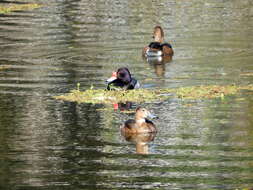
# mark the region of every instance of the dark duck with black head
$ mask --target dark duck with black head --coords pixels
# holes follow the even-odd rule
[[[118,69],[117,72],[113,72],[111,77],[105,81],[108,83],[107,88],[107,90],[129,90],[133,89],[141,87],[140,86],[139,82],[134,78],[131,75],[128,69],[124,67]]]
[[[167,43],[164,43],[164,32],[161,26],[157,26],[154,28],[153,37],[154,41],[152,42],[147,46],[143,48],[143,56],[149,57],[164,56],[173,56],[174,52],[172,48],[171,44]]]

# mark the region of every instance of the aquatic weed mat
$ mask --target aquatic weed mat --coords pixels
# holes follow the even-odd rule
[[[64,95],[56,96],[54,97],[57,99],[67,101],[82,103],[87,103],[100,104],[98,103],[107,104],[115,103],[122,102],[120,103],[131,102],[141,103],[144,102],[151,102],[164,99],[165,97],[160,95],[158,90],[138,89],[134,90],[120,91],[110,91],[102,89],[90,89],[83,91],[75,90],[71,90],[71,92]]]
[[[11,68],[9,66],[1,65],[0,66],[0,71],[5,70]]]
[[[38,8],[42,7],[41,6],[40,4],[34,3],[29,3],[19,4],[7,3],[9,4],[4,3],[0,3],[0,14],[5,14],[16,11],[28,10],[32,10]]]
[[[82,103],[103,104],[123,103],[127,102],[144,103],[159,102],[163,101],[172,97],[182,99],[193,99],[191,100],[205,99],[220,98],[222,99],[230,95],[235,95],[244,90],[253,91],[253,85],[244,86],[228,85],[224,86],[216,85],[204,85],[200,86],[184,87],[179,88],[167,89],[139,89],[124,91],[109,91],[102,89],[89,89],[84,91],[80,91],[79,88],[75,90],[71,90],[70,93],[58,96],[54,96],[55,99],[60,100]]]

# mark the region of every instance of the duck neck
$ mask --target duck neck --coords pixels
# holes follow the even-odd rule
[[[145,123],[146,119],[145,121],[145,118],[138,118],[138,117],[134,120],[136,120],[136,122],[140,124]]]
[[[132,78],[129,79],[123,82],[124,84],[128,84],[132,82]]]
[[[155,36],[155,37],[154,41],[160,43],[161,43],[165,40],[164,39],[158,36]]]

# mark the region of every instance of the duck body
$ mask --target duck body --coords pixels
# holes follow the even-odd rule
[[[164,34],[163,30],[160,26],[156,26],[154,29],[153,35],[154,41],[149,44],[148,46],[144,47],[143,51],[143,55],[147,57],[168,56],[173,56],[174,52],[172,48],[171,44],[167,43],[164,43]]]
[[[149,142],[153,141],[154,140],[157,133],[122,133],[122,135],[125,139],[127,141],[135,143],[136,147],[136,153],[139,154],[149,154]]]
[[[131,133],[135,134],[142,133],[153,133],[157,132],[156,128],[153,122],[147,119],[146,118],[144,122],[136,122],[136,120],[130,119],[125,122],[124,127],[122,130],[125,132],[123,133]]]
[[[139,82],[134,78],[131,75],[128,69],[126,68],[120,68],[116,71],[118,72],[113,72],[112,77],[108,78],[106,82],[108,83],[107,86],[107,90],[129,90],[137,88],[141,87],[140,86]]]
[[[162,44],[158,42],[151,42],[148,47],[145,51],[145,55],[148,57],[156,57],[166,55],[173,55],[173,52],[171,44],[167,43],[162,43]]]
[[[147,119],[147,117],[151,117],[154,118],[154,117],[147,109],[143,108],[137,108],[135,116],[135,119],[131,119],[127,120],[121,128],[121,132],[124,134],[131,134],[148,133],[156,133],[157,131],[155,124],[151,121]]]

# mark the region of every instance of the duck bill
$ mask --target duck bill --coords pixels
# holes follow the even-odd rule
[[[117,78],[113,76],[109,78],[106,80],[106,83],[109,83],[117,79]]]
[[[149,112],[148,117],[151,119],[158,119],[158,116],[154,115]]]

